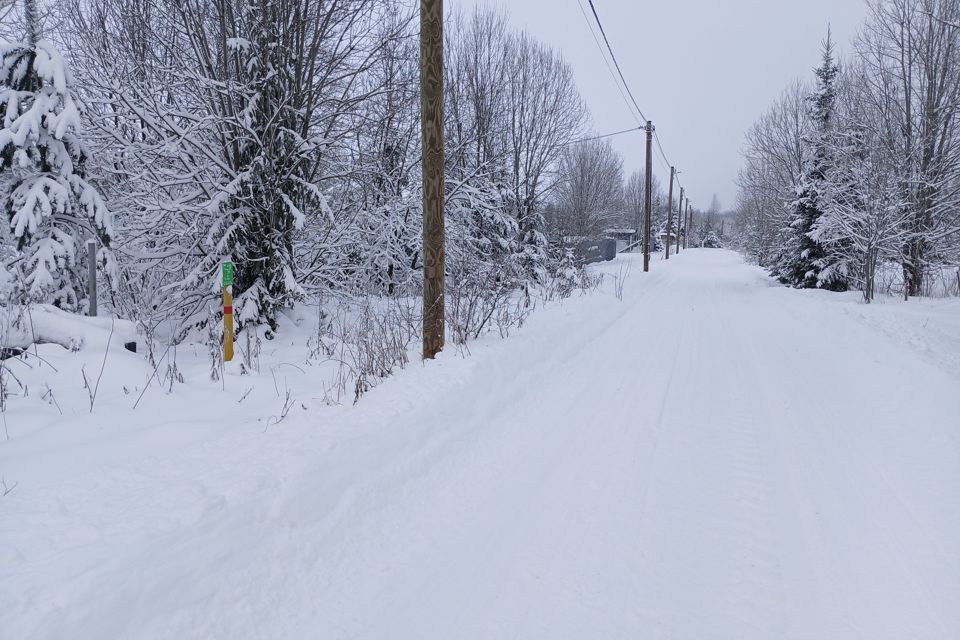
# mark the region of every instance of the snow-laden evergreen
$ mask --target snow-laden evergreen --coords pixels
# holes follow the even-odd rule
[[[836,109],[837,85],[840,68],[836,61],[831,36],[829,32],[823,46],[821,65],[815,70],[816,89],[809,99],[809,117],[814,127],[806,143],[809,155],[806,159],[803,172],[798,178],[795,188],[796,197],[791,204],[792,217],[778,261],[773,271],[781,281],[792,286],[809,288],[818,287],[833,290],[843,290],[847,287],[844,275],[830,260],[827,251],[814,232],[826,204],[825,178],[833,165],[834,114]]]
[[[902,297],[960,294],[960,17],[960,0],[877,0],[869,3],[866,22],[852,43],[852,51],[839,74],[830,38],[825,46],[823,63],[816,71],[816,88],[809,89],[801,82],[792,84],[747,133],[740,183],[737,242],[747,256],[769,269],[787,285],[841,290],[850,287],[862,289],[865,300],[872,300],[875,286]]]
[[[86,296],[83,279],[86,260],[80,249],[87,238],[95,238],[99,246],[98,263],[112,273],[112,259],[109,250],[112,229],[110,213],[97,189],[85,179],[84,166],[89,155],[80,137],[80,111],[72,94],[71,77],[66,62],[53,44],[44,40],[0,45],[0,163],[0,193],[17,253],[7,265],[15,274],[17,288],[22,299],[50,303],[69,310],[79,309]]]
[[[228,95],[235,104],[231,117],[221,125],[230,130],[234,145],[232,178],[211,201],[209,209],[216,219],[208,234],[208,255],[195,269],[193,277],[213,273],[216,282],[220,256],[229,256],[236,266],[237,279],[234,284],[236,317],[241,324],[266,322],[275,328],[278,311],[304,296],[295,274],[294,236],[305,224],[304,210],[311,209],[324,213],[330,211],[322,192],[310,179],[316,149],[323,143],[315,136],[311,136],[304,118],[304,97],[292,91],[298,79],[294,77],[292,60],[297,56],[281,34],[279,16],[262,14],[278,10],[275,6],[257,8],[249,4],[238,22],[242,36],[227,40],[227,54],[237,73],[227,81]]]

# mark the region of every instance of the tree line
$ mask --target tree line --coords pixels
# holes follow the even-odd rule
[[[829,30],[812,84],[801,79],[790,84],[747,133],[737,209],[737,234],[739,246],[752,261],[769,269],[782,282],[793,287],[861,290],[866,301],[871,301],[879,288],[908,297],[948,292],[960,293],[960,24],[960,0],[868,0],[868,16],[844,61],[839,59]]]
[[[276,324],[279,313],[309,296],[412,296],[419,292],[422,271],[419,82],[417,5],[403,0],[69,0],[53,3],[24,0],[4,9],[0,58],[0,190],[7,221],[0,232],[0,293],[5,301],[48,303],[81,313],[86,307],[84,242],[95,239],[98,275],[109,298],[101,303],[120,316],[151,323],[163,318],[181,335],[207,321],[219,298],[219,264],[226,256],[236,265],[234,310],[240,324]],[[622,206],[621,163],[607,143],[600,150],[601,164],[584,165],[595,146],[578,140],[590,136],[590,116],[560,53],[510,25],[504,12],[478,9],[450,14],[445,21],[445,90],[447,281],[453,290],[518,291],[551,277],[566,256],[552,238],[597,232],[610,218],[613,193]],[[598,223],[587,225],[550,213],[569,206]],[[575,173],[589,168],[591,187],[582,193]]]

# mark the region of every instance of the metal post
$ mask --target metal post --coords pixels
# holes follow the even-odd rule
[[[444,347],[444,174],[443,55],[443,0],[420,0],[420,65],[422,145],[423,215],[423,359],[432,359]]]
[[[88,315],[91,317],[96,317],[98,312],[97,307],[97,280],[96,257],[97,250],[96,245],[96,240],[91,238],[87,241],[88,259]]]
[[[646,126],[646,157],[645,180],[644,219],[644,227],[643,250],[644,254],[643,263],[643,271],[648,273],[649,269],[652,204],[652,139],[654,128],[651,121],[647,121]]]

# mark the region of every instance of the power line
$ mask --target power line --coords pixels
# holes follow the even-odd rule
[[[606,138],[631,132],[643,130],[643,126],[638,126],[610,133],[589,137],[572,140],[564,144],[566,145],[595,140]]]
[[[665,170],[669,171],[671,166],[669,162],[666,158],[661,149],[658,159]],[[656,141],[658,148],[660,147],[659,140],[658,141],[655,131],[654,133],[654,140]]]
[[[603,60],[629,110],[636,120],[635,110],[644,123],[638,121],[639,128],[643,128],[647,119],[635,98],[627,82],[610,43],[595,6],[593,0],[587,0],[596,23],[605,44],[606,49],[619,77],[620,83],[613,75],[613,71],[594,30],[581,1],[577,0],[579,6],[596,44],[600,49]],[[669,171],[672,166],[664,150],[658,134],[655,129],[653,135],[665,170]],[[682,186],[677,177],[677,184]],[[629,101],[626,100],[629,95]]]
[[[641,117],[645,122],[647,119],[639,107],[624,77],[601,22],[594,5],[593,0],[588,0],[591,10],[596,21],[615,67],[626,90],[634,106]]]
[[[669,170],[669,167],[673,166],[669,161],[665,153],[658,134],[655,129],[654,134],[654,139],[656,143],[662,160],[665,165],[665,169]],[[682,186],[678,177],[677,179],[677,183]]]
[[[624,91],[617,79],[613,69],[605,54],[591,22],[583,6],[581,0],[577,0],[581,12],[591,34],[600,52],[606,67],[627,108],[631,115],[641,128],[645,125],[638,119]]]

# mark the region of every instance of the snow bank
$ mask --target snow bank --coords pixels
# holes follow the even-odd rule
[[[104,349],[109,341],[113,347],[136,343],[136,329],[132,322],[112,318],[83,316],[63,311],[51,305],[34,305],[27,308],[13,307],[0,307],[0,350],[21,350],[34,344],[55,344],[71,351],[78,351],[85,348]]]

